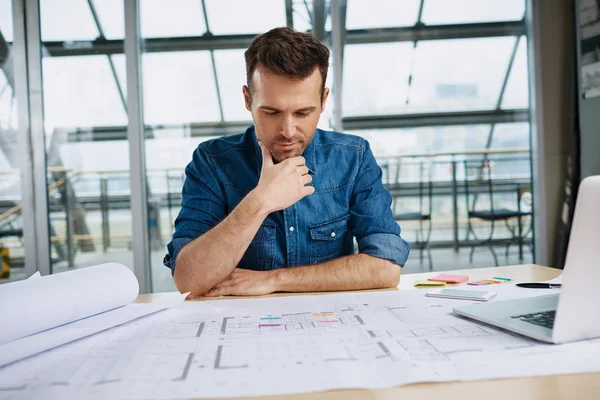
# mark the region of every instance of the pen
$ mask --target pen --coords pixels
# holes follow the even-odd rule
[[[519,283],[515,286],[526,288],[535,288],[548,289],[561,288],[561,284],[541,283]]]

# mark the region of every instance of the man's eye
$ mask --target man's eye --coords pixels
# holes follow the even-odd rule
[[[266,112],[264,113],[268,116],[273,116],[278,114],[278,112]]]
[[[302,117],[306,117],[310,114],[308,113],[297,113],[297,116]]]

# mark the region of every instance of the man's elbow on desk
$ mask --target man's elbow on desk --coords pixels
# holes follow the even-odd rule
[[[174,282],[177,288],[181,293],[192,292],[193,295],[195,291],[190,281],[184,272],[185,268],[182,264],[181,260],[178,258],[173,270],[173,276]]]
[[[183,250],[182,250],[175,261],[173,273],[174,282],[178,290],[182,293],[190,292],[189,298],[193,298],[210,289],[210,287],[203,288],[196,280],[190,270],[190,266]]]
[[[376,288],[390,288],[397,287],[399,283],[402,269],[402,266],[393,263],[386,259],[381,259],[373,256],[365,255],[364,256],[373,258],[373,259],[377,260],[371,267],[372,280],[375,284]]]

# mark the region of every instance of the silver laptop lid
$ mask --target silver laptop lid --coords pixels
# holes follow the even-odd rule
[[[563,284],[553,330],[553,342],[558,343],[595,337],[600,337],[600,176],[593,176],[584,179],[580,184],[571,231],[564,270],[562,274]]]

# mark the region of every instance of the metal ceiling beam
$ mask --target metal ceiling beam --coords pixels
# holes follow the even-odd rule
[[[512,110],[494,110],[478,111],[450,112],[397,115],[367,116],[346,117],[342,119],[343,130],[387,129],[400,128],[408,128],[434,126],[468,125],[485,124],[507,123],[512,122],[525,122],[529,121],[529,113],[528,109],[516,109]]]
[[[498,110],[438,113],[432,114],[414,114],[381,116],[347,117],[343,119],[344,130],[379,129],[398,128],[407,128],[431,126],[442,126],[523,122],[528,122],[528,109],[518,109],[516,110]],[[178,129],[184,132],[184,136],[194,137],[221,136],[236,134],[244,132],[248,126],[252,125],[253,121],[236,121],[232,122],[215,122],[180,124],[147,125],[144,130],[151,131]],[[55,128],[56,132],[64,131],[68,132],[70,142],[85,141],[126,140],[126,126],[107,126],[105,127],[81,128]]]
[[[244,132],[254,122],[250,121],[238,121],[236,122],[193,123],[187,124],[174,124],[147,126],[144,128],[146,132],[173,129],[178,129],[184,131],[186,136],[196,137],[217,136],[225,136]],[[105,127],[81,128],[55,128],[55,132],[68,132],[68,142],[82,142],[99,141],[126,140],[127,132],[127,126],[103,126]]]
[[[285,0],[286,14],[286,25],[289,29],[294,27],[293,20],[293,4],[292,0]]]
[[[525,23],[521,21],[508,22],[480,23],[452,25],[419,26],[395,28],[348,30],[345,34],[345,44],[352,44],[409,41],[476,38],[507,36],[520,36],[525,34]],[[231,35],[217,35],[205,34],[201,36],[168,38],[150,38],[145,40],[145,52],[197,51],[202,50],[240,49],[246,49],[257,34]],[[93,41],[54,41],[44,42],[45,47],[52,57],[67,56],[109,54],[123,54],[123,40],[105,40],[101,38]],[[326,41],[330,40],[330,33],[326,33]]]
[[[204,34],[203,36],[170,38],[152,38],[144,39],[144,53],[161,52],[190,51],[205,50],[228,49],[244,49],[248,47],[256,35],[221,35],[217,36],[209,34]],[[99,39],[92,41],[43,42],[52,57],[68,56],[90,55],[107,54],[123,54],[123,40],[108,40]]]
[[[334,104],[333,117],[333,129],[339,131],[343,130],[342,121],[343,109],[342,111],[343,67],[344,34],[345,28],[345,14],[345,0],[331,0],[331,6],[332,28],[331,38],[333,78],[333,100]]]
[[[216,92],[219,108],[220,116],[220,120],[224,122],[224,113],[222,97],[221,93],[220,86],[214,53],[214,50],[210,50],[211,63],[215,85]],[[205,0],[201,0],[201,1],[206,29],[206,32],[210,34],[211,32],[209,22],[209,18],[207,14],[207,9]]]
[[[326,7],[326,0],[313,0],[312,18],[313,26],[312,32],[315,37],[322,41],[326,38],[326,32],[325,28],[327,14]]]
[[[516,21],[512,22],[474,23],[471,24],[441,25],[430,26],[422,25],[409,27],[374,29],[349,30],[347,33],[347,44],[375,43],[382,42],[407,42],[452,39],[479,38],[488,37],[511,36],[520,36],[526,34],[526,29],[524,21]]]

